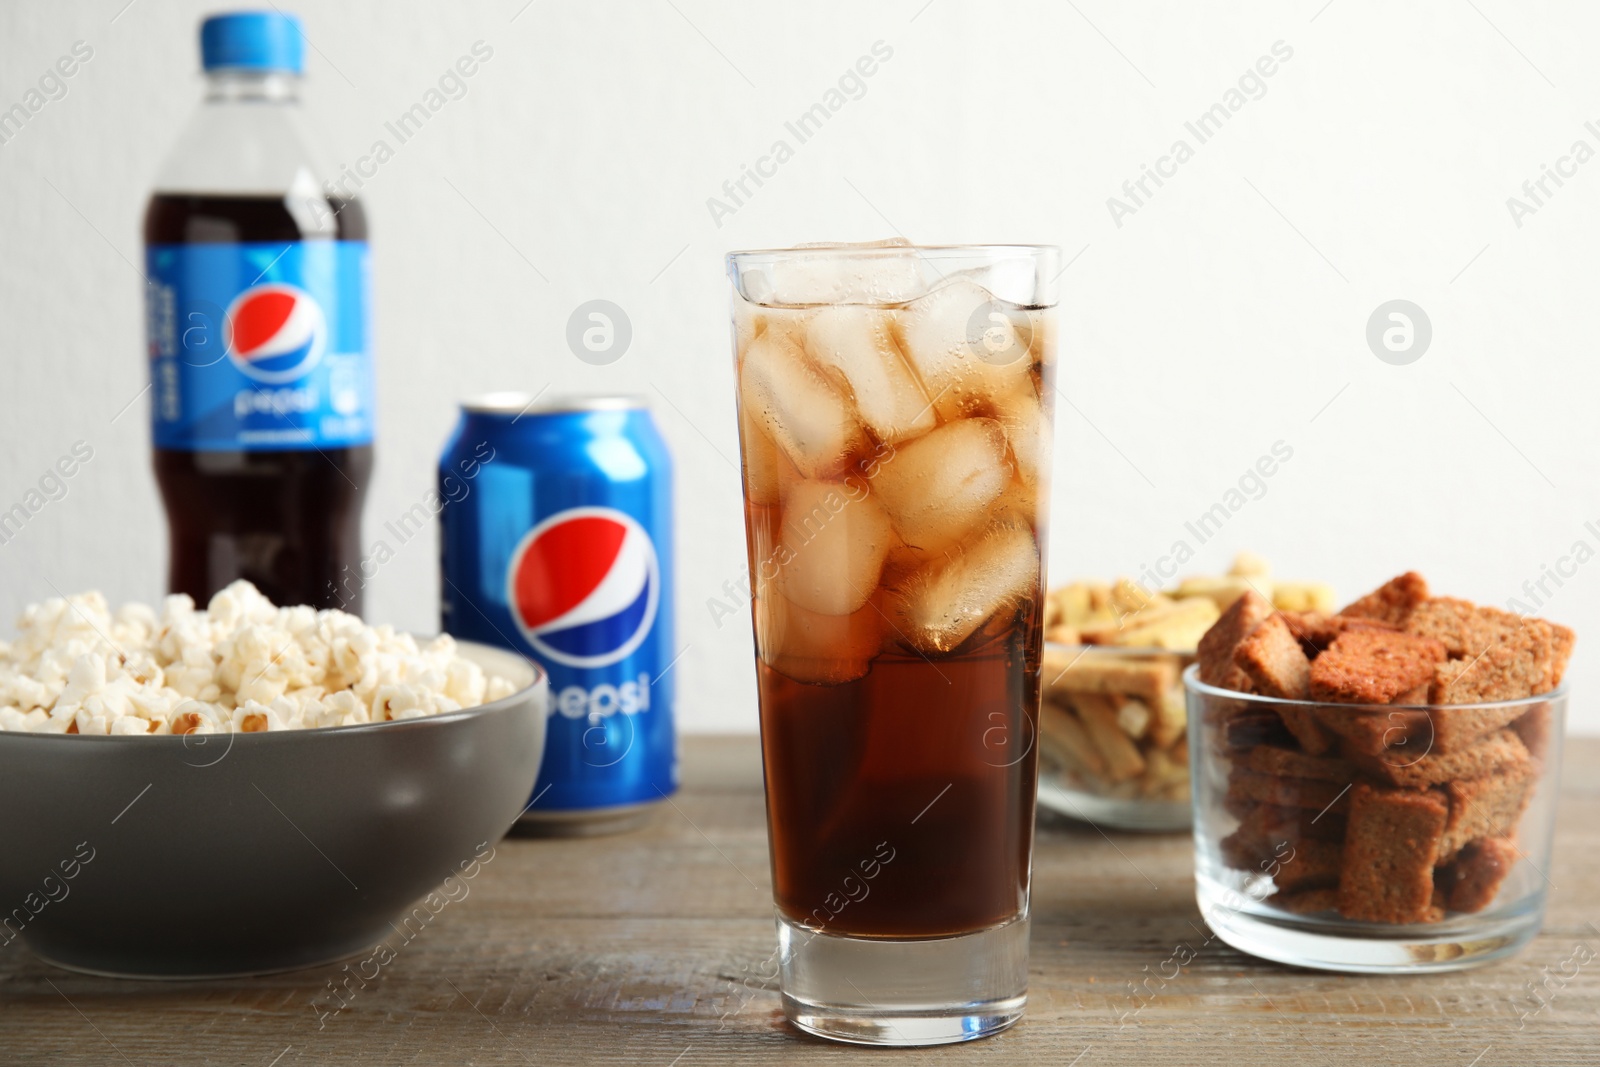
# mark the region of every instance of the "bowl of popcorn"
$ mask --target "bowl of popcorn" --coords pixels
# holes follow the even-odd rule
[[[1432,594],[1422,576],[1409,571],[1334,614],[1280,610],[1251,592],[1236,600],[1200,641],[1197,663],[1185,672],[1194,781],[1197,900],[1217,936],[1242,951],[1284,963],[1354,972],[1419,972],[1467,967],[1511,954],[1534,937],[1543,922],[1567,693],[1560,684],[1575,641],[1571,630],[1549,622]]]
[[[1149,588],[1161,577],[1147,572],[1140,580],[1078,581],[1053,589],[1046,600],[1046,644],[1042,667],[1040,804],[1052,810],[1097,825],[1144,831],[1179,831],[1191,827],[1190,764],[1182,671],[1194,661],[1197,642],[1237,598],[1249,591],[1289,610],[1330,609],[1333,594],[1324,584],[1274,580],[1269,564],[1250,553],[1240,553],[1226,575],[1188,577],[1161,592]]]
[[[0,862],[0,944],[19,939],[44,960],[84,971],[136,977],[214,977],[306,968],[371,949],[418,913],[430,917],[438,900],[460,899],[529,799],[543,752],[547,693],[543,671],[516,654],[443,637],[423,641],[339,611],[274,606],[247,582],[235,582],[199,610],[187,596],[170,596],[157,608],[131,603],[112,613],[100,593],[53,599],[25,609],[15,640],[0,644],[0,803],[12,813]]]

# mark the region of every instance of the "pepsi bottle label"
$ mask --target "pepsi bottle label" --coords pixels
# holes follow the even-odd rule
[[[369,444],[374,436],[372,371],[368,346],[368,247],[365,241],[317,241],[154,245],[147,249],[149,355],[151,360],[153,437],[156,448],[193,451],[288,451]]]

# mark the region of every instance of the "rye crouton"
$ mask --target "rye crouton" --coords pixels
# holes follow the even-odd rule
[[[1341,633],[1354,629],[1399,630],[1398,626],[1380,620],[1318,612],[1280,611],[1280,615],[1300,642],[1306,655],[1313,659],[1328,648]]]
[[[1244,756],[1243,765],[1258,774],[1303,778],[1336,783],[1342,785],[1351,783],[1356,777],[1356,766],[1345,759],[1316,756],[1281,747],[1263,744],[1250,749]]]
[[[1465,661],[1444,666],[1437,672],[1431,699],[1437,703],[1460,704],[1512,700],[1551,690],[1558,686],[1571,653],[1574,637],[1571,630],[1537,618],[1531,618],[1453,598],[1438,597],[1420,604],[1405,623],[1407,632],[1440,639],[1453,659]]]
[[[1543,761],[1547,753],[1552,730],[1553,714],[1549,702],[1542,702],[1535,705],[1519,718],[1513,721],[1510,728],[1518,734],[1530,754],[1534,759]]]
[[[1463,912],[1478,912],[1492,903],[1502,883],[1519,858],[1514,842],[1505,837],[1492,837],[1472,842],[1463,849],[1460,856],[1442,876],[1448,905],[1452,910]]]
[[[1498,706],[1480,708],[1468,706],[1435,710],[1430,713],[1434,740],[1433,750],[1437,752],[1451,752],[1463,750],[1512,722],[1525,713],[1526,705]],[[1439,667],[1445,667],[1458,661],[1451,661]]]
[[[1312,661],[1310,678],[1312,698],[1327,703],[1388,704],[1396,698],[1409,693],[1434,676],[1435,666],[1446,658],[1445,647],[1435,639],[1407,634],[1364,630],[1352,630],[1341,634],[1325,652]]]
[[[1432,747],[1432,720],[1428,711],[1399,708],[1391,710],[1368,710],[1360,708],[1325,708],[1315,708],[1315,714],[1322,725],[1340,737],[1339,748],[1346,756],[1391,756],[1397,759],[1406,758],[1405,754],[1427,753]]]
[[[1339,842],[1306,837],[1292,841],[1276,828],[1264,829],[1254,816],[1246,816],[1239,828],[1220,843],[1224,860],[1229,866],[1242,870],[1258,870],[1271,876],[1278,890],[1289,891],[1314,887],[1332,887],[1339,881],[1342,861],[1342,846]]]
[[[1575,632],[1567,627],[1552,622],[1551,626],[1554,645],[1550,667],[1544,686],[1539,692],[1551,691],[1560,685],[1575,645]]]
[[[1282,615],[1273,614],[1264,620],[1239,642],[1234,651],[1233,662],[1248,674],[1257,693],[1282,699],[1305,700],[1310,694],[1310,662]]]
[[[1360,783],[1353,788],[1339,884],[1338,911],[1346,918],[1367,922],[1408,923],[1431,921],[1439,916],[1434,904],[1433,859],[1448,816],[1446,801],[1432,792],[1384,789]]]
[[[1275,614],[1264,621],[1236,647],[1234,663],[1248,675],[1257,693],[1282,699],[1303,700],[1310,696],[1310,662],[1283,615]],[[1274,709],[1304,749],[1314,755],[1332,750],[1334,740],[1317,722],[1308,708],[1279,707]]]
[[[1295,914],[1306,915],[1336,910],[1338,900],[1338,889],[1334,887],[1299,890],[1295,892],[1279,892],[1266,899],[1266,903]]]
[[[1225,836],[1218,842],[1218,849],[1223,861],[1228,867],[1238,870],[1255,870],[1258,863],[1263,861],[1263,843],[1256,837],[1241,827],[1232,833]]]
[[[1297,842],[1275,857],[1277,866],[1269,869],[1275,885],[1280,891],[1294,891],[1307,888],[1334,887],[1341,877],[1343,847],[1340,843],[1306,837]]]
[[[1271,712],[1249,709],[1230,718],[1221,726],[1224,746],[1230,750],[1247,749],[1262,745],[1274,745],[1287,746],[1295,743],[1295,739],[1288,732],[1280,716]]]
[[[1311,709],[1292,707],[1281,707],[1276,709],[1285,726],[1307,753],[1314,755],[1321,755],[1333,750],[1337,739],[1321,725]]]
[[[1296,845],[1309,840],[1338,843],[1343,841],[1346,824],[1345,816],[1338,814],[1321,814],[1306,808],[1286,807],[1268,804],[1259,804],[1240,817],[1241,829],[1275,847],[1281,844]]]
[[[1550,649],[1547,641],[1542,648],[1520,638],[1515,643],[1492,646],[1480,655],[1467,659],[1454,659],[1436,665],[1430,697],[1435,704],[1470,704],[1520,700],[1546,690]]]
[[[1244,804],[1268,804],[1284,807],[1304,808],[1316,813],[1344,814],[1349,808],[1349,783],[1342,784],[1312,779],[1261,774],[1244,767],[1236,766],[1230,774],[1225,804],[1231,812],[1241,810]]]
[[[1429,703],[1432,689],[1432,680],[1420,684],[1409,691],[1396,697],[1391,703],[1396,706],[1403,707],[1413,707],[1424,706]]]
[[[1520,818],[1532,797],[1537,777],[1537,771],[1531,763],[1510,764],[1501,772],[1480,779],[1448,782],[1445,787],[1450,811],[1436,861],[1440,865],[1450,862],[1472,840],[1491,837],[1511,837]]]
[[[1200,680],[1211,686],[1245,692],[1250,692],[1249,676],[1233,662],[1235,650],[1257,627],[1273,614],[1274,609],[1269,601],[1252,589],[1239,596],[1200,639],[1197,647],[1198,673]]]
[[[1407,617],[1404,628],[1407,633],[1435,638],[1444,644],[1450,656],[1457,658],[1472,658],[1482,654],[1491,647],[1507,640],[1528,624],[1544,622],[1536,619],[1525,620],[1517,615],[1490,607],[1480,607],[1466,600],[1448,597],[1433,597],[1419,604]]]
[[[1524,712],[1523,706],[1478,708],[1470,706],[1446,709],[1409,707],[1421,698],[1402,697],[1387,711],[1356,708],[1318,708],[1315,713],[1322,724],[1341,738],[1339,748],[1347,754],[1384,757],[1390,763],[1408,763],[1429,753],[1449,753],[1463,751],[1523,715],[1531,732],[1537,726],[1537,717]]]
[[[1452,752],[1390,750],[1379,756],[1351,755],[1352,760],[1362,769],[1395,785],[1413,788],[1425,788],[1453,781],[1471,781],[1498,773],[1508,768],[1530,765],[1531,761],[1526,749],[1513,731],[1508,729],[1496,732],[1465,748]]]
[[[1339,614],[1344,616],[1373,619],[1403,627],[1414,609],[1430,597],[1426,580],[1417,572],[1409,571],[1394,578],[1377,589],[1342,609]]]

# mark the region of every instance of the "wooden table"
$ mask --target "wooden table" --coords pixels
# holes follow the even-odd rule
[[[1208,938],[1193,899],[1188,837],[1112,835],[1047,816],[1039,828],[1035,879],[1031,998],[1027,1018],[1009,1033],[971,1045],[895,1052],[841,1046],[800,1036],[783,1022],[775,992],[755,978],[774,943],[757,745],[753,738],[687,738],[683,790],[646,828],[621,836],[573,840],[507,839],[464,899],[449,905],[336,1015],[326,984],[345,975],[336,967],[256,979],[196,983],[116,981],[63,972],[36,961],[17,945],[0,951],[0,1064],[529,1064],[673,1065],[855,1062],[1100,1064],[1435,1064],[1460,1066],[1600,1064],[1600,956],[1563,981],[1558,974],[1580,944],[1600,954],[1600,739],[1569,742],[1549,916],[1543,935],[1516,959],[1477,970],[1431,977],[1355,977],[1301,971],[1254,960]],[[1192,963],[1135,1016],[1127,987],[1160,967],[1181,942],[1200,951]],[[1529,987],[1545,980],[1560,990],[1535,1015]]]

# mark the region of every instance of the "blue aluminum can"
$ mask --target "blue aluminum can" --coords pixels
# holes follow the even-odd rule
[[[540,663],[550,674],[550,719],[542,767],[522,823],[551,832],[592,832],[626,828],[676,789],[678,773],[674,719],[673,504],[671,455],[642,399],[584,396],[540,403],[519,393],[494,393],[467,402],[439,463],[442,630],[458,637],[510,648]]]

